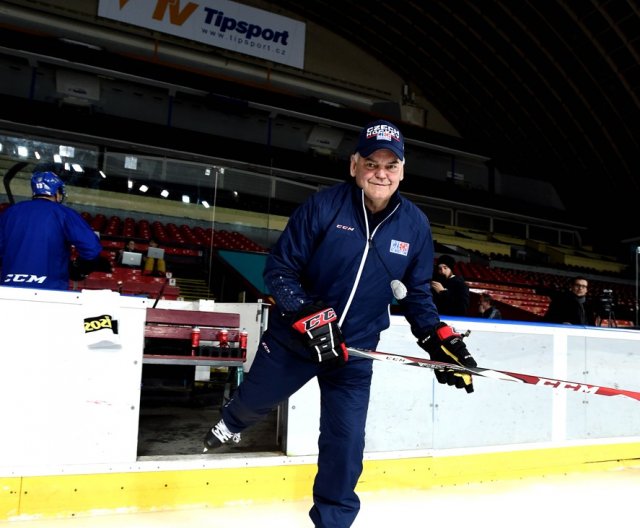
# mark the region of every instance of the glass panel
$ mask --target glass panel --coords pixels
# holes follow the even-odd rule
[[[470,214],[471,213],[458,212],[457,219],[458,217],[458,226],[463,227],[479,230],[486,232],[491,232],[491,221],[490,217],[482,215]]]
[[[510,235],[524,239],[526,238],[526,224],[518,222],[495,218],[493,222],[494,230],[497,233],[508,235]]]
[[[165,248],[169,270],[199,278],[216,291],[212,295],[228,297],[229,293],[219,281],[226,271],[214,257],[218,249],[267,252],[277,239],[294,209],[318,190],[338,182],[344,175],[323,176],[333,155],[318,145],[323,141],[333,141],[332,147],[346,159],[353,148],[354,133],[327,135],[322,127],[290,117],[276,116],[256,121],[246,140],[256,143],[256,150],[274,156],[280,169],[257,163],[242,162],[237,156],[223,165],[220,160],[197,154],[170,151],[151,146],[136,145],[127,148],[99,140],[94,144],[54,136],[46,137],[0,131],[0,170],[4,177],[10,169],[15,173],[8,186],[15,202],[31,198],[30,178],[34,165],[43,162],[58,162],[64,167],[62,176],[67,185],[67,205],[82,213],[100,235],[107,255],[113,263],[118,250],[130,239],[143,251],[152,236]],[[530,228],[530,238],[556,243],[561,230],[539,226],[531,226],[519,219],[493,218],[489,215],[466,211],[462,205],[423,195],[406,194],[426,213],[432,224],[463,227],[489,232],[493,223],[496,232],[524,238]],[[421,165],[444,168],[443,156],[423,154],[415,158]],[[300,152],[314,150],[314,156],[301,156],[295,151],[285,151],[283,146],[295,144]],[[566,229],[561,232],[563,243],[574,240],[575,232]],[[0,189],[0,202],[8,202],[10,198],[6,190]],[[481,165],[467,164],[465,170],[472,168],[480,174]]]

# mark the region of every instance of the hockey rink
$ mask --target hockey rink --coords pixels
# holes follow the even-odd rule
[[[37,303],[24,295],[7,288],[4,297],[7,342],[18,343],[32,330],[25,322],[35,318],[42,322],[38,330],[48,337],[48,349],[30,340],[27,354],[11,354],[12,370],[30,373],[30,384],[39,391],[25,391],[21,377],[5,375],[0,388],[4,419],[17,434],[0,435],[3,459],[0,483],[1,528],[141,528],[154,527],[313,528],[309,516],[311,484],[316,467],[319,388],[311,382],[287,400],[286,452],[278,442],[277,414],[251,434],[262,443],[251,443],[249,430],[238,453],[231,447],[210,457],[192,453],[200,445],[204,425],[216,422],[202,407],[187,413],[186,407],[139,408],[143,331],[146,309],[143,300],[121,297],[122,310],[131,324],[120,335],[127,345],[116,354],[110,351],[88,354],[84,342],[68,339],[83,308],[79,298],[57,303],[63,292],[38,293]],[[358,486],[362,507],[354,528],[425,527],[493,528],[638,526],[637,499],[640,493],[640,416],[636,399],[606,396],[477,378],[475,397],[443,390],[421,369],[377,362],[372,391],[363,477]],[[557,328],[509,323],[495,324],[467,321],[483,364],[515,372],[547,373],[551,377],[638,391],[640,333],[624,330]],[[409,340],[404,321],[396,319],[380,343],[380,350],[393,352],[390,342],[403,346],[401,339]],[[42,446],[41,431],[65,431],[49,436]],[[64,364],[55,359],[64,353],[68,359]],[[62,366],[74,365],[74,376]]]
[[[421,491],[392,491],[361,493],[362,508],[353,528],[371,528],[395,526],[461,526],[503,528],[544,526],[555,527],[572,525],[586,528],[608,526],[637,526],[639,519],[637,502],[640,491],[640,452],[638,465],[620,469],[464,485],[439,487]],[[262,504],[245,503],[221,508],[194,509],[136,513],[107,514],[60,519],[0,521],[0,525],[18,528],[155,528],[159,527],[212,528],[313,528],[307,515],[310,501],[284,501],[276,503]]]

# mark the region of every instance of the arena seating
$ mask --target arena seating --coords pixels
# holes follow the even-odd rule
[[[136,250],[145,252],[149,238],[155,238],[164,249],[168,259],[196,263],[207,250],[232,250],[267,254],[268,249],[258,244],[240,232],[152,220],[101,214],[92,215],[82,211],[82,216],[93,229],[100,233],[103,250],[102,255],[112,263],[113,274],[93,273],[87,280],[72,284],[76,288],[109,288],[127,294],[157,296],[164,278],[142,276],[141,271],[116,267],[117,253],[128,239],[136,240]],[[568,290],[570,277],[565,274],[553,273],[554,264],[549,264],[546,272],[514,269],[458,260],[455,271],[465,278],[474,297],[483,292],[490,293],[505,315],[517,320],[540,320],[548,307],[550,292]],[[448,243],[447,247],[464,251],[481,261],[508,260],[508,248],[520,245],[541,249],[541,244],[507,236],[484,234],[477,231],[455,227],[433,225],[434,240],[442,239]],[[617,326],[633,326],[635,303],[635,291],[627,284],[609,281],[605,273],[600,281],[590,277],[589,295],[596,298],[606,289],[610,289],[616,301],[616,319],[612,322]],[[551,249],[559,253],[585,256],[596,262],[600,256],[584,249],[566,250],[545,244],[544,251]],[[180,290],[175,286],[166,284],[163,298],[177,298]],[[574,275],[599,270],[577,267],[571,270]],[[9,207],[9,203],[0,203],[0,214]],[[473,299],[470,316],[477,315],[474,304]]]
[[[456,263],[456,273],[463,276],[474,296],[485,292],[490,294],[505,318],[534,321],[541,320],[549,305],[551,292],[568,290],[572,277],[557,275],[552,273],[500,268],[460,261]],[[616,306],[615,317],[611,321],[611,326],[623,327],[634,326],[635,293],[629,285],[609,282],[605,280],[589,279],[589,295],[594,298],[600,297],[605,289],[611,289]],[[470,315],[476,315],[474,304],[473,300]],[[608,325],[608,319],[603,325]]]
[[[122,218],[116,215],[106,216],[100,213],[93,216],[87,212],[80,213],[94,231],[99,232],[103,249],[101,256],[109,261],[112,268],[112,274],[92,273],[86,280],[70,284],[73,289],[110,289],[126,294],[156,297],[161,290],[163,299],[177,299],[180,295],[179,288],[174,285],[163,285],[164,278],[149,277],[142,274],[140,270],[120,267],[116,264],[118,253],[129,239],[135,241],[135,251],[145,252],[150,238],[154,238],[165,251],[165,257],[170,268],[172,263],[179,264],[200,264],[204,252],[211,249],[230,249],[249,252],[266,253],[267,249],[253,241],[240,232],[194,226],[170,222],[164,223],[157,220]]]
[[[204,228],[200,226],[190,226],[186,224],[166,223],[144,219],[138,220],[128,217],[123,218],[113,215],[107,219],[104,214],[97,214],[93,217],[87,212],[80,213],[94,231],[99,231],[104,249],[114,248],[118,249],[117,245],[108,242],[121,243],[129,239],[143,243],[152,238],[156,239],[167,254],[198,256],[200,251],[210,248],[236,249],[245,251],[268,252],[267,248],[258,244],[240,232],[221,229]]]

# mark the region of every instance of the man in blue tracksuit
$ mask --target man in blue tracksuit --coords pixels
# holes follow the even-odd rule
[[[400,301],[417,341],[434,360],[476,366],[459,335],[440,320],[431,296],[430,283],[434,257],[431,230],[426,216],[414,205],[399,194],[398,187],[404,176],[404,139],[396,126],[386,121],[375,121],[363,129],[350,163],[351,180],[317,193],[295,211],[268,259],[264,273],[265,281],[276,303],[250,371],[230,402],[222,409],[222,419],[205,436],[205,450],[213,449],[228,441],[239,441],[241,431],[259,420],[313,377],[317,377],[321,393],[321,406],[318,469],[313,488],[314,504],[309,515],[317,528],[348,528],[353,522],[361,506],[355,488],[362,470],[366,420],[372,373],[372,360],[356,357],[349,358],[345,344],[355,348],[376,349],[381,332],[389,326],[389,306],[394,296],[390,281],[401,281],[407,289],[406,296]],[[472,391],[471,378],[449,372],[436,372],[439,382]]]
[[[68,290],[70,266],[75,266],[79,275],[87,274],[97,262],[102,249],[99,239],[84,219],[75,211],[61,204],[65,196],[65,185],[56,172],[56,164],[44,164],[36,167],[31,178],[32,200],[20,202],[7,209],[0,217],[0,285],[5,286],[62,290]],[[79,256],[72,264],[70,259],[72,245]]]

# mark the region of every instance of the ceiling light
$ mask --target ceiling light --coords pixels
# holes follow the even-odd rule
[[[71,165],[73,166],[72,167],[75,172],[84,172],[82,166],[76,163],[75,163]]]
[[[94,44],[92,44],[85,42],[67,38],[60,38],[59,40],[66,43],[78,46],[86,47],[87,48],[98,51],[102,51],[103,48]]]
[[[27,147],[22,146],[18,146],[17,148],[17,152],[19,157],[27,157],[28,155],[28,151]]]
[[[137,157],[133,156],[125,156],[124,163],[124,168],[134,170],[136,170],[138,161]]]
[[[182,195],[182,202],[185,203],[190,203],[190,198],[189,196],[185,194],[186,195]]]
[[[61,145],[59,147],[59,152],[60,156],[72,158],[75,156],[75,151],[74,147]]]
[[[127,183],[128,189],[132,189],[134,184],[133,180],[129,179]]]
[[[168,191],[165,189],[163,189],[160,194],[163,198],[167,198],[169,195],[169,191]]]
[[[107,177],[105,173],[101,170],[100,169],[99,174],[100,174],[102,178],[106,179]]]
[[[148,186],[144,184],[141,184],[139,188],[140,192],[145,193],[149,190]]]
[[[55,163],[61,163],[62,161],[62,159],[60,155],[58,154],[54,154],[53,157]]]
[[[204,207],[208,209],[210,206],[210,205],[206,200],[202,200],[202,202],[201,202]]]

